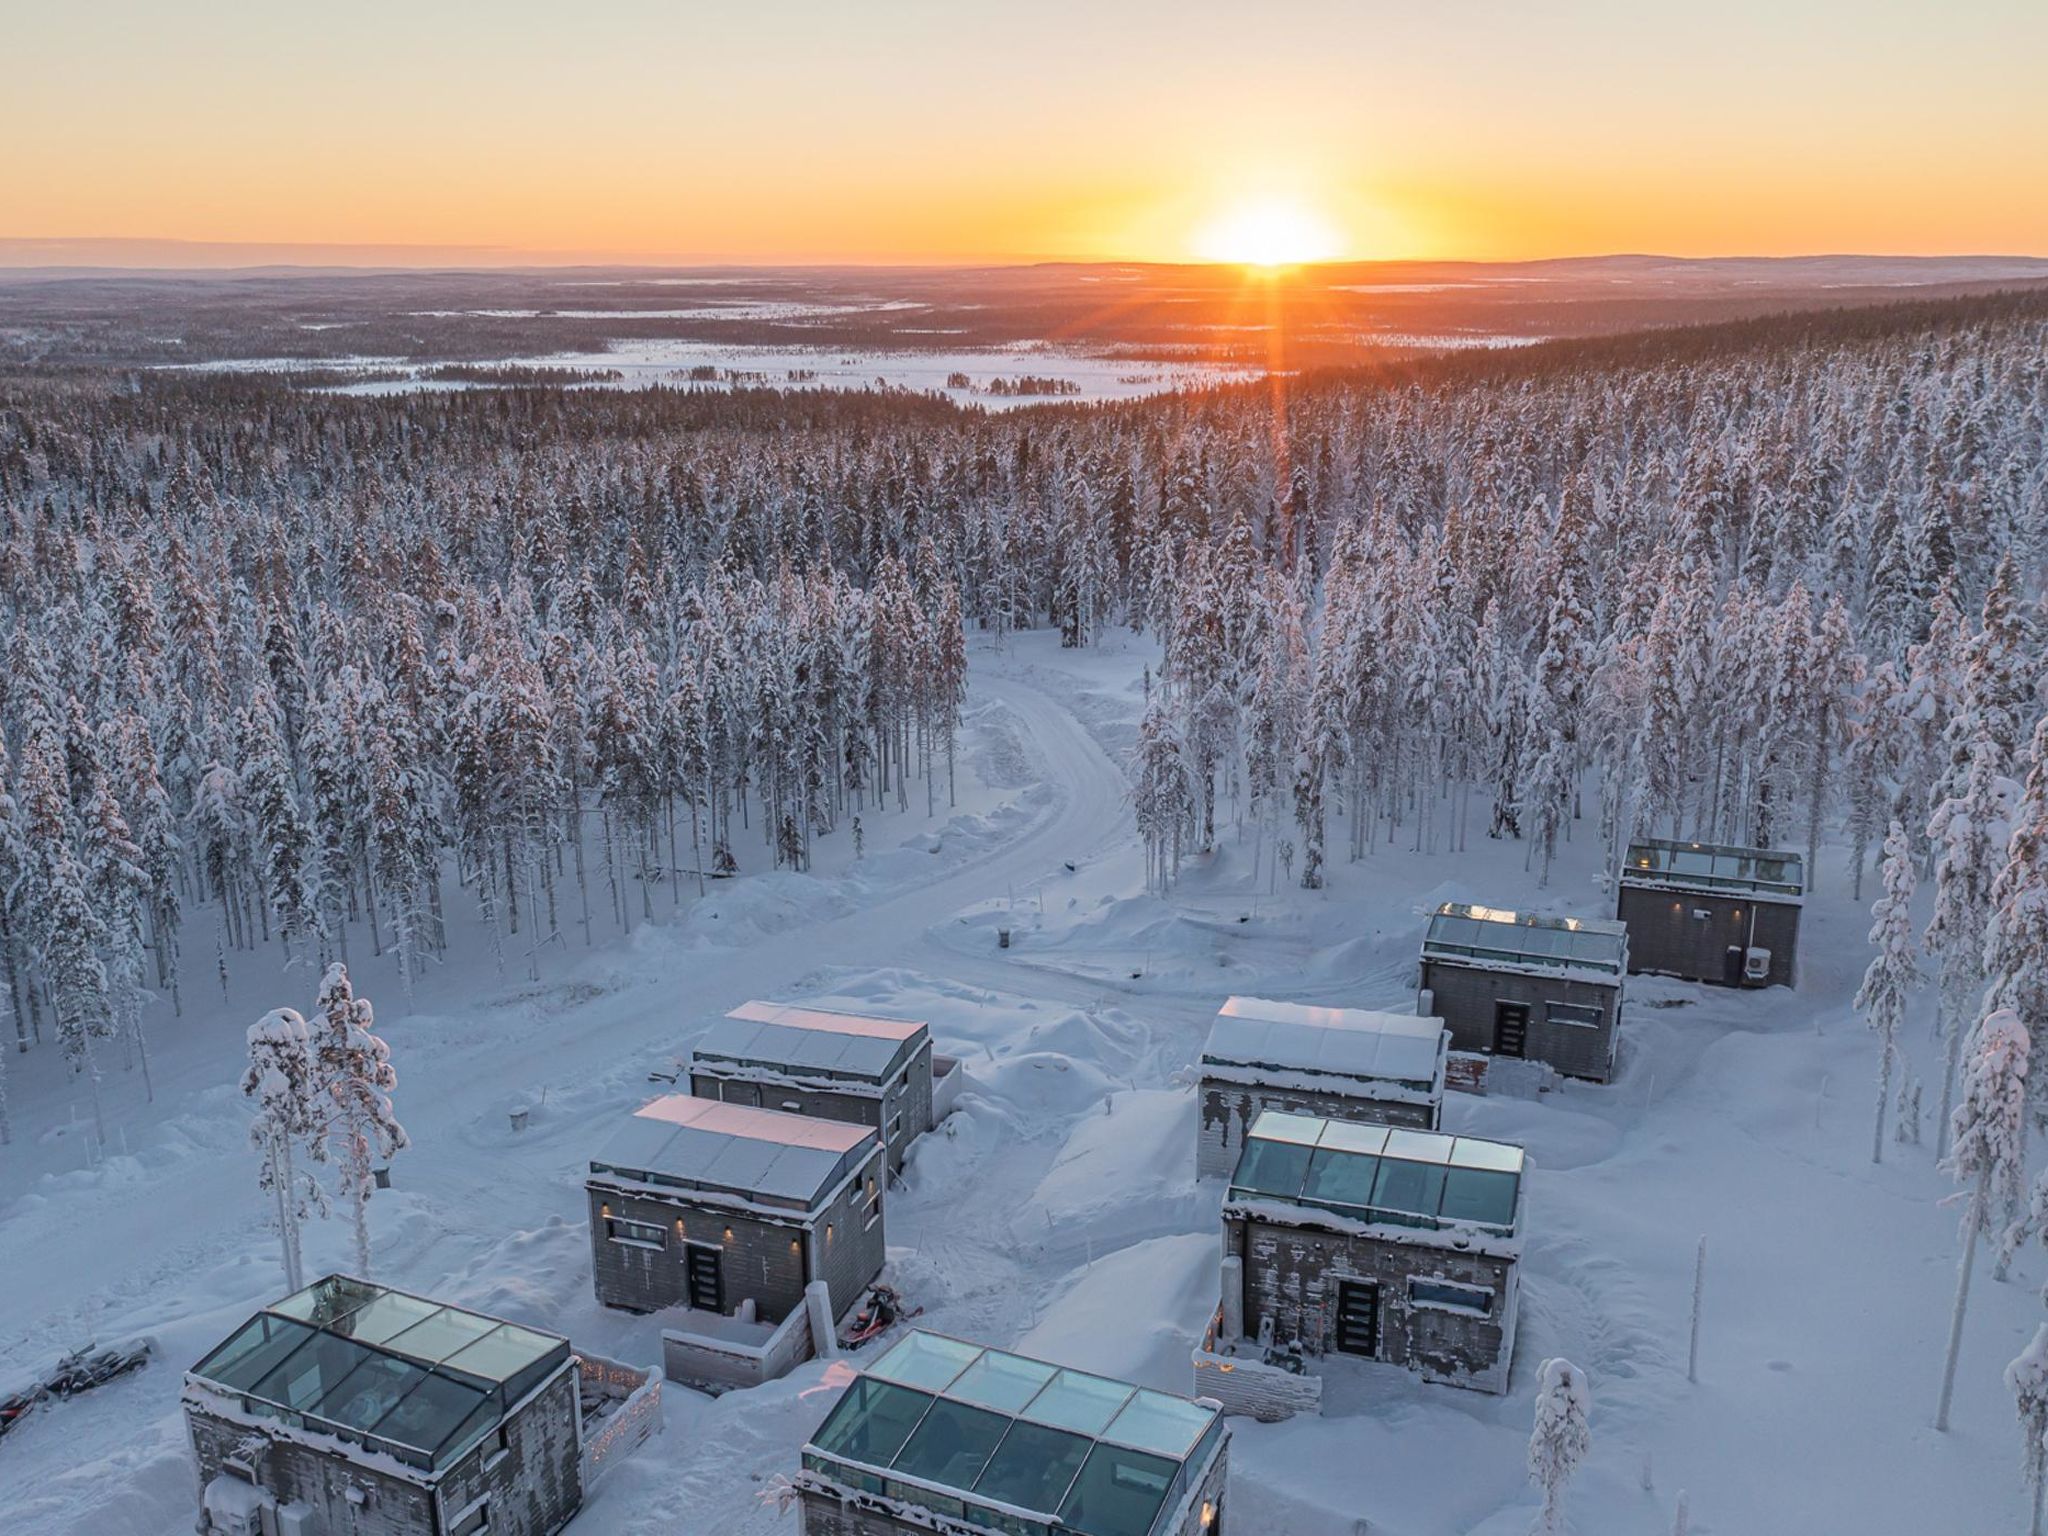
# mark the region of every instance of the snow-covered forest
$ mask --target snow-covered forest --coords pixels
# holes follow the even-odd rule
[[[1881,1157],[1919,1134],[1961,1195],[1944,1420],[1978,1251],[2001,1278],[2048,1242],[2048,1069],[2048,920],[2048,300],[2002,297],[1710,327],[1097,406],[1055,404],[998,416],[907,395],[504,388],[340,398],[257,377],[61,371],[0,378],[0,953],[12,1051],[0,1052],[0,1142],[8,1138],[7,1071],[54,1056],[101,1159],[126,1143],[103,1086],[118,1074],[154,1096],[153,1055],[251,996],[309,1004],[330,966],[385,962],[379,1029],[405,1076],[399,1000],[451,973],[540,988],[765,872],[803,875],[940,817],[969,791],[970,674],[1024,646],[1140,654],[1119,825],[1136,829],[1149,901],[1169,902],[1228,849],[1247,898],[1341,894],[1347,865],[1402,858],[1416,900],[1491,843],[1541,891],[1584,905],[1633,837],[1651,834],[1800,849],[1817,893],[1869,907],[1873,948],[1846,955],[1874,1033],[1859,1145]],[[2041,1342],[2012,1364],[2032,1486],[2041,1480]],[[1937,1407],[1934,1375],[1901,1380],[1882,1413],[1921,1424]],[[1900,1046],[1924,1000],[1934,1020],[1931,1057]],[[253,1156],[242,1147],[251,1224],[266,1219]],[[1559,1483],[1587,1450],[1545,1460]],[[415,1143],[433,1132],[400,1098]]]

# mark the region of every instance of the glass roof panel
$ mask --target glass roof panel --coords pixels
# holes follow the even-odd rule
[[[1397,1127],[1390,1129],[1384,1151],[1386,1157],[1440,1164],[1449,1162],[1453,1138],[1443,1135]]]
[[[1136,1390],[1131,1385],[1071,1370],[1061,1370],[1021,1415],[1029,1420],[1091,1436],[1099,1436]]]
[[[381,1344],[441,1309],[439,1304],[403,1293],[385,1292],[370,1299],[334,1326],[335,1330],[366,1343]]]
[[[1232,1187],[1289,1200],[1298,1198],[1312,1154],[1310,1146],[1294,1143],[1247,1138],[1232,1180]]]
[[[985,1351],[950,1387],[948,1395],[984,1407],[1011,1414],[1020,1412],[1057,1371],[1055,1366],[998,1351]]]
[[[1173,1484],[1177,1462],[1118,1446],[1097,1444],[1059,1510],[1061,1522],[1087,1536],[1147,1536]]]
[[[1186,1399],[1140,1388],[1103,1435],[1103,1439],[1184,1461],[1214,1419],[1214,1412]]]
[[[429,1373],[371,1429],[376,1436],[432,1455],[483,1408],[495,1412],[495,1405],[487,1394],[474,1387],[447,1377]]]
[[[346,1276],[329,1276],[274,1304],[269,1310],[310,1323],[317,1327],[330,1327],[340,1319],[383,1294],[380,1288]]]
[[[443,1306],[419,1322],[384,1341],[384,1347],[425,1363],[439,1363],[499,1326],[494,1320]]]
[[[1311,1146],[1315,1144],[1322,1133],[1324,1122],[1317,1117],[1272,1110],[1267,1110],[1259,1115],[1249,1133],[1250,1137],[1279,1142],[1288,1142]]]
[[[1520,1173],[1525,1161],[1524,1149],[1515,1145],[1459,1136],[1455,1141],[1450,1158],[1451,1166]]]
[[[1047,1514],[1055,1513],[1092,1445],[1087,1437],[1018,1420],[993,1455],[972,1491],[983,1498]]]
[[[557,1340],[507,1322],[449,1357],[443,1363],[447,1368],[498,1383],[506,1382],[557,1348]]]
[[[1301,1187],[1301,1198],[1313,1202],[1363,1208],[1371,1205],[1380,1159],[1373,1157],[1321,1149],[1313,1154],[1305,1181]]]
[[[364,1351],[362,1361],[342,1381],[325,1392],[317,1406],[308,1410],[329,1421],[367,1433],[410,1391],[425,1377],[426,1372],[415,1364],[373,1351]]]
[[[850,1385],[811,1442],[821,1451],[879,1468],[888,1468],[935,1399],[931,1395],[862,1375]]]
[[[1378,1212],[1403,1214],[1433,1220],[1437,1217],[1447,1170],[1440,1165],[1406,1161],[1389,1157],[1381,1161],[1379,1176],[1370,1204]]]
[[[893,1463],[893,1469],[915,1478],[958,1489],[972,1489],[1011,1422],[1010,1417],[953,1401],[939,1400],[924,1416]]]
[[[1386,1125],[1329,1121],[1320,1142],[1321,1149],[1378,1155],[1385,1150],[1389,1129]]]
[[[248,1389],[253,1395],[298,1411],[318,1413],[323,1396],[336,1387],[372,1353],[364,1346],[332,1333],[318,1332],[309,1341],[283,1359],[278,1366]]]
[[[234,1391],[248,1391],[266,1375],[275,1369],[290,1353],[317,1335],[315,1330],[297,1322],[260,1312],[195,1367],[194,1374]]]
[[[983,1352],[980,1347],[939,1335],[911,1331],[868,1369],[867,1374],[882,1380],[935,1392],[945,1391]]]
[[[1441,1219],[1476,1223],[1509,1229],[1514,1225],[1519,1178],[1513,1173],[1454,1167],[1445,1176],[1440,1208]]]

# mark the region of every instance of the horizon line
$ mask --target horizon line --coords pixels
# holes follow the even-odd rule
[[[69,273],[125,273],[138,276],[278,272],[336,272],[370,274],[481,271],[522,272],[590,270],[629,271],[698,270],[756,271],[901,270],[946,271],[1053,266],[1230,269],[1249,265],[1243,262],[1045,254],[926,257],[789,257],[613,252],[408,242],[239,241],[140,236],[0,236],[0,272],[18,275]],[[1953,252],[1854,250],[1688,254],[1649,250],[1592,250],[1537,256],[1347,256],[1282,264],[1291,271],[1360,267],[1521,267],[1609,261],[1648,261],[1693,264],[1748,262],[1891,261],[1933,264],[2000,262],[2048,266],[2048,253],[1985,251]],[[157,259],[109,260],[124,253]]]

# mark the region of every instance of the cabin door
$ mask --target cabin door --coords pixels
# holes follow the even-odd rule
[[[1527,1004],[1500,1002],[1496,1006],[1494,1041],[1494,1055],[1521,1058],[1526,1055],[1526,1038],[1530,1015]]]
[[[1379,1330],[1379,1287],[1374,1281],[1339,1280],[1337,1294],[1336,1348],[1341,1352],[1371,1358],[1378,1358]]]
[[[712,1245],[685,1242],[683,1255],[688,1305],[694,1309],[722,1315],[724,1311],[722,1280],[722,1249]]]

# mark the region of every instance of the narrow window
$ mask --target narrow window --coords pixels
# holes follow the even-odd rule
[[[1409,1300],[1414,1305],[1481,1317],[1491,1315],[1494,1292],[1489,1288],[1441,1280],[1411,1277],[1408,1282]]]

